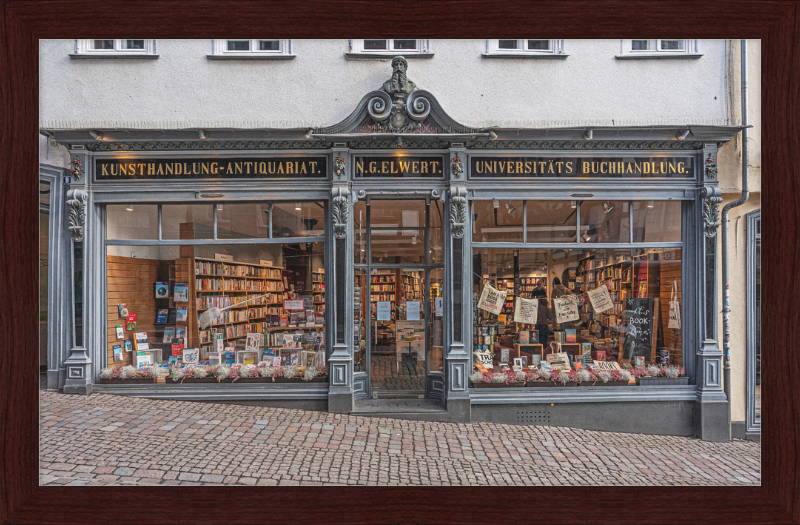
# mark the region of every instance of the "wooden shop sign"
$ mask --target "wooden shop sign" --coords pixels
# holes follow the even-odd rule
[[[624,157],[533,157],[526,156],[504,157],[494,157],[472,156],[470,160],[470,177],[475,178],[491,178],[495,177],[514,178],[544,178],[548,177],[563,178],[583,177],[604,178],[694,178],[693,157],[644,157],[640,158]]]
[[[239,157],[226,159],[222,158],[171,158],[167,159],[111,158],[101,158],[95,160],[95,179],[99,181],[118,180],[191,179],[313,178],[327,178],[327,158],[323,156],[316,157]]]

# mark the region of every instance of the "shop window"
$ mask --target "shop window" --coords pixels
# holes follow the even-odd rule
[[[407,58],[429,58],[433,56],[429,51],[429,41],[424,39],[355,39],[350,41],[350,52],[345,55],[349,58],[379,58],[383,55],[401,55]]]
[[[209,204],[188,205],[179,204],[175,205],[162,205],[162,239],[214,239],[213,205]]]
[[[581,243],[630,243],[630,207],[628,201],[581,201],[580,206],[580,227]]]
[[[527,243],[545,243],[576,242],[577,232],[577,201],[527,201]]]
[[[158,58],[155,54],[155,40],[149,39],[80,39],[76,41],[76,53],[70,56],[75,57],[79,56],[88,57],[92,56],[99,57],[107,56],[122,57],[129,56],[133,58],[140,56]]]
[[[588,364],[595,374],[603,369],[640,369],[648,367],[683,366],[683,350],[681,324],[675,318],[682,305],[681,248],[615,249],[576,249],[555,247],[550,249],[477,248],[473,250],[473,301],[474,307],[473,349],[475,361],[498,371],[515,366],[515,358],[524,360],[523,371],[530,371],[529,366],[542,367],[549,354],[562,353],[569,359],[564,365],[573,372]],[[501,309],[495,314],[480,300],[487,285],[508,295],[495,302]],[[519,298],[536,301],[536,313],[530,312],[530,323],[516,322]],[[608,292],[604,301],[598,300],[596,309],[592,297],[604,288]]]
[[[158,206],[145,204],[126,204],[122,205],[107,205],[106,210],[106,239],[158,239]]]
[[[398,200],[371,199],[369,205],[363,201],[355,203],[353,209],[354,235],[354,260],[356,264],[366,264],[368,257],[368,250],[371,251],[371,263],[376,264],[442,264],[444,259],[444,224],[443,220],[444,208],[440,201],[431,199],[429,205],[424,199]],[[369,229],[367,218],[369,213]]]
[[[473,235],[473,242],[523,242],[523,201],[503,200],[495,199],[491,200],[472,201]]]
[[[288,59],[294,58],[291,49],[291,40],[285,39],[214,39],[212,45],[212,54],[207,57],[213,59]]]
[[[486,45],[486,52],[483,56],[489,58],[564,58],[568,57],[564,52],[564,41],[555,39],[500,39],[498,40],[487,40]]]
[[[217,219],[217,239],[270,238],[269,220],[270,216],[270,204],[252,203],[250,204],[215,204]]]
[[[748,326],[747,333],[747,413],[746,417],[747,431],[752,432],[760,432],[761,424],[761,280],[761,220],[760,211],[747,214],[747,321]]]
[[[274,238],[291,237],[317,237],[324,236],[325,226],[325,216],[323,204],[318,202],[299,202],[295,203],[273,203],[272,208],[272,226]]]
[[[633,242],[657,243],[662,242],[680,242],[682,237],[681,232],[682,223],[681,218],[681,201],[666,201],[649,200],[632,202],[633,220]]]
[[[687,39],[631,39],[621,41],[621,54],[616,56],[619,58],[698,58],[703,55],[698,52],[698,47],[697,40]]]

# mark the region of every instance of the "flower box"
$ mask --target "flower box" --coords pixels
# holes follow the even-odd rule
[[[234,383],[238,384],[247,383],[268,383],[272,382],[272,378],[266,377],[253,377],[243,378],[241,377],[237,379],[226,378],[219,381],[221,383]]]
[[[308,380],[303,381],[305,382],[317,382],[324,383],[328,382],[328,380],[327,376],[325,377],[313,377],[315,378]]]
[[[304,381],[299,377],[290,378],[280,377],[275,377],[274,380],[275,383],[301,383]]]
[[[688,375],[683,377],[678,377],[674,378],[668,377],[647,377],[637,378],[637,384],[641,386],[651,386],[674,385],[689,385],[689,379]]]
[[[476,383],[472,383],[475,388],[507,388],[513,385],[513,384],[500,383],[496,383],[492,382],[491,383],[483,382]],[[523,384],[518,384],[521,385]]]
[[[131,379],[111,378],[106,379],[102,379],[101,382],[105,384],[152,384],[156,382],[155,378],[135,378]]]
[[[629,386],[629,382],[626,380],[609,380],[608,382],[604,382],[601,380],[596,380],[598,381],[584,382],[580,383],[580,386]]]
[[[569,381],[565,383],[551,381],[555,387],[574,387],[579,385],[579,383],[575,381]]]
[[[165,378],[165,383],[172,384],[202,383],[217,383],[217,377],[206,377],[202,378],[186,377],[181,380],[176,381],[168,377]]]
[[[525,386],[530,388],[553,387],[558,385],[552,381],[527,381]]]

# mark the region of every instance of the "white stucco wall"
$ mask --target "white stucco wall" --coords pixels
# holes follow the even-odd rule
[[[70,59],[75,47],[75,40],[40,40],[40,128],[76,128],[297,127],[331,125],[346,117],[366,93],[377,88],[390,77],[391,67],[387,60],[349,61],[344,56],[349,50],[348,40],[292,40],[292,52],[298,56],[291,61],[208,61],[212,46],[211,40],[157,40],[158,60]],[[618,60],[620,40],[565,40],[564,50],[570,56],[564,60],[485,59],[486,40],[430,40],[433,59],[409,60],[408,76],[420,88],[432,92],[452,118],[473,127],[555,127],[589,125],[728,124],[727,47],[726,40],[700,40],[700,59],[646,60]]]

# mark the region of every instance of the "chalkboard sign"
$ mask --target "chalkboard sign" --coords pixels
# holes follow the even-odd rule
[[[653,361],[654,357],[657,325],[653,322],[656,318],[658,307],[658,299],[650,298],[628,298],[625,304],[624,321],[623,360],[632,360],[637,356],[643,356],[646,361]]]

